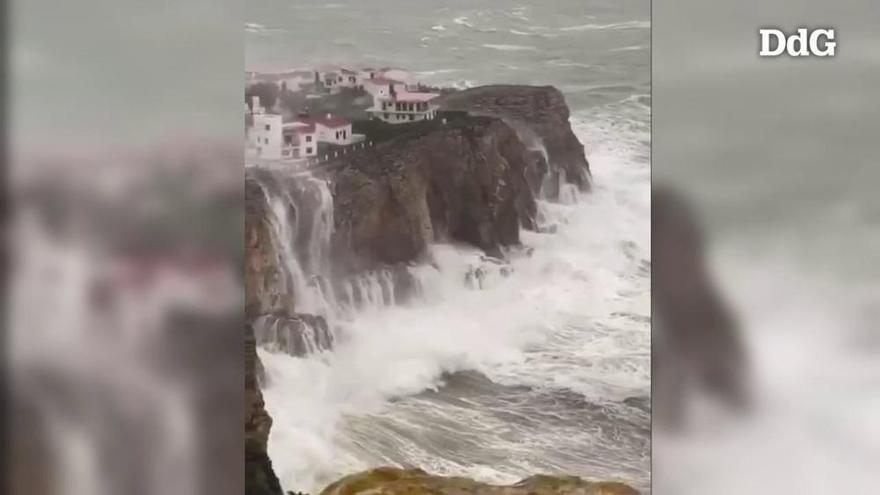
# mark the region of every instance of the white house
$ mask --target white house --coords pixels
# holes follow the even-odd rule
[[[283,124],[282,132],[283,138],[283,145],[282,154],[286,158],[299,159],[317,156],[317,135],[315,126],[304,122],[295,121]]]
[[[367,111],[372,118],[395,124],[435,119],[439,106],[429,103],[440,95],[433,93],[401,91],[393,89],[387,94],[380,94],[374,95],[374,105]]]
[[[380,77],[380,71],[376,69],[372,68],[362,68],[357,70],[357,76],[360,88],[365,89],[366,82],[377,77]]]
[[[327,64],[315,67],[314,72],[318,74],[318,78],[331,93],[337,93],[341,85],[344,81],[342,70],[339,66]]]
[[[282,158],[282,116],[277,114],[265,113],[265,109],[260,104],[259,97],[254,96],[252,100],[251,119],[252,123],[247,132],[247,138],[248,146],[256,151],[256,155],[261,158],[270,159],[278,159]]]
[[[376,76],[371,79],[364,80],[363,86],[366,91],[373,96],[374,100],[378,97],[389,97],[392,91],[401,92],[405,91],[407,86],[405,82],[380,76]]]
[[[296,120],[297,123],[314,127],[314,131],[317,141],[337,145],[347,145],[352,144],[358,141],[358,137],[352,133],[352,126],[351,122],[340,116],[328,113],[324,115],[315,117],[301,117]]]
[[[341,68],[340,71],[341,81],[337,82],[339,87],[356,88],[360,87],[360,80],[358,76],[358,72],[343,68]]]
[[[315,72],[310,70],[295,70],[287,72],[281,73],[277,75],[277,82],[279,87],[286,86],[287,89],[291,91],[300,91],[302,86],[311,84],[315,82]]]

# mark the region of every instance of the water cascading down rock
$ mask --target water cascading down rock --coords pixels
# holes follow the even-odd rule
[[[297,356],[328,350],[342,338],[340,324],[362,309],[404,302],[420,292],[418,278],[410,273],[414,265],[431,263],[429,246],[436,243],[457,243],[481,249],[503,274],[505,251],[519,244],[520,229],[537,229],[537,198],[560,200],[567,191],[589,191],[590,183],[589,167],[583,149],[568,124],[569,112],[561,93],[553,87],[491,86],[457,92],[444,98],[443,109],[469,111],[471,115],[408,132],[355,153],[344,154],[328,164],[322,176],[249,169],[245,177],[246,205],[246,313],[255,333],[256,346]],[[584,483],[541,483],[539,493],[635,493],[629,487]],[[403,493],[415,477],[432,493],[444,493],[436,483],[445,484],[415,471],[388,486],[377,487],[377,493]],[[253,401],[259,441],[269,427],[261,399],[255,395]],[[486,274],[478,270],[463,276],[462,283],[479,290]],[[274,475],[262,477],[268,489],[254,493],[281,493]],[[328,488],[328,493],[356,493],[348,483]],[[475,487],[474,493],[496,493],[500,487]],[[266,447],[255,442],[256,458],[261,461]],[[263,476],[269,457],[252,472]],[[537,482],[529,482],[520,491],[531,493]],[[447,484],[452,493],[460,487],[457,483]]]

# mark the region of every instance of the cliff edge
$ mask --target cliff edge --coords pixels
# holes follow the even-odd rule
[[[473,115],[486,115],[500,118],[519,131],[525,144],[531,148],[543,148],[546,152],[546,159],[549,165],[549,173],[545,180],[544,194],[551,198],[559,197],[559,184],[566,183],[572,184],[582,191],[590,191],[590,172],[583,145],[579,142],[569,123],[570,111],[561,92],[552,86],[501,85],[491,85],[472,88],[442,96],[441,109],[467,111]]]

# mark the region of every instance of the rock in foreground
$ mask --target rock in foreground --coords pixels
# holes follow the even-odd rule
[[[405,469],[382,467],[345,477],[330,485],[322,491],[320,495],[416,495],[420,494],[443,495],[554,495],[558,494],[579,495],[639,495],[638,491],[627,485],[615,482],[590,482],[574,476],[556,476],[540,475],[531,477],[509,486],[499,486],[482,483],[466,478],[435,476],[418,469]]]

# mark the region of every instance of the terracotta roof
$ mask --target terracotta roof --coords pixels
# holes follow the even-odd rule
[[[329,128],[338,128],[350,125],[349,121],[343,117],[337,115],[330,114],[314,117],[303,117],[297,118],[296,122],[300,122],[312,125],[319,124]]]

